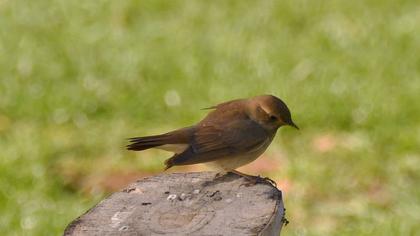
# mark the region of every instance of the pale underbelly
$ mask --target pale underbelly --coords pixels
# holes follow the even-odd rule
[[[251,157],[249,156],[239,156],[227,157],[220,160],[209,162],[205,164],[209,165],[212,168],[218,170],[228,171],[233,170],[250,163],[260,157],[256,155]]]
[[[253,149],[253,150],[242,153],[238,153],[234,155],[230,156],[220,156],[217,160],[208,162],[204,163],[210,166],[210,167],[219,171],[230,171],[250,163],[255,160],[265,151],[272,141],[272,137],[267,139],[262,143],[258,146]],[[188,148],[188,144],[168,144],[160,146],[154,148],[156,148],[177,153],[178,154],[182,153]]]
[[[271,139],[268,139],[268,140],[258,147],[255,151],[242,154],[234,155],[235,156],[224,157],[218,160],[206,163],[208,165],[213,168],[217,170],[228,171],[233,170],[250,163],[258,158],[267,148],[271,142]]]

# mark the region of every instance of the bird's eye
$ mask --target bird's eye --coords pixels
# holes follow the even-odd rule
[[[269,117],[271,121],[276,121],[277,119],[277,117],[273,115],[269,115],[271,116]]]

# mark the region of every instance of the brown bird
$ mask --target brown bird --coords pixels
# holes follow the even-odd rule
[[[284,102],[278,98],[272,95],[263,95],[245,99],[239,99],[226,102],[217,105],[206,109],[214,109],[205,118],[195,125],[179,129],[164,134],[151,136],[130,138],[130,143],[127,147],[128,150],[140,151],[151,148],[156,148],[173,152],[176,154],[164,162],[166,166],[165,171],[173,166],[186,165],[201,163],[208,163],[223,171],[237,173],[247,178],[254,177],[235,171],[235,169],[251,162],[258,158],[267,148],[272,141],[278,128],[285,125],[289,125],[298,129],[297,125],[292,121],[291,114],[288,108]]]

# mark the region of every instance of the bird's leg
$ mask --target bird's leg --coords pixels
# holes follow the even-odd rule
[[[239,175],[243,177],[248,181],[250,185],[254,185],[258,183],[269,183],[275,187],[277,187],[277,185],[275,181],[267,177],[256,176],[250,175],[234,170],[231,170],[229,171],[235,174]]]
[[[214,178],[215,179],[217,179],[225,175],[226,173],[227,172],[222,172],[224,171],[220,172],[216,173],[216,174]]]

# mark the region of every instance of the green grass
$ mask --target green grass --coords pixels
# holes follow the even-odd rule
[[[206,114],[199,109],[225,100],[267,93],[275,94],[287,102],[301,131],[282,128],[268,152],[270,157],[281,164],[277,171],[264,174],[287,181],[289,190],[284,193],[288,219],[292,222],[284,230],[282,235],[414,235],[420,231],[420,108],[420,17],[420,9],[416,1],[159,1],[44,1],[7,1],[0,1],[0,230],[2,235],[60,235],[67,224],[105,196],[107,190],[90,183],[111,173],[141,172],[145,174],[159,172],[168,153],[159,152],[131,153],[124,150],[125,138],[138,135],[156,133],[191,124]]]

